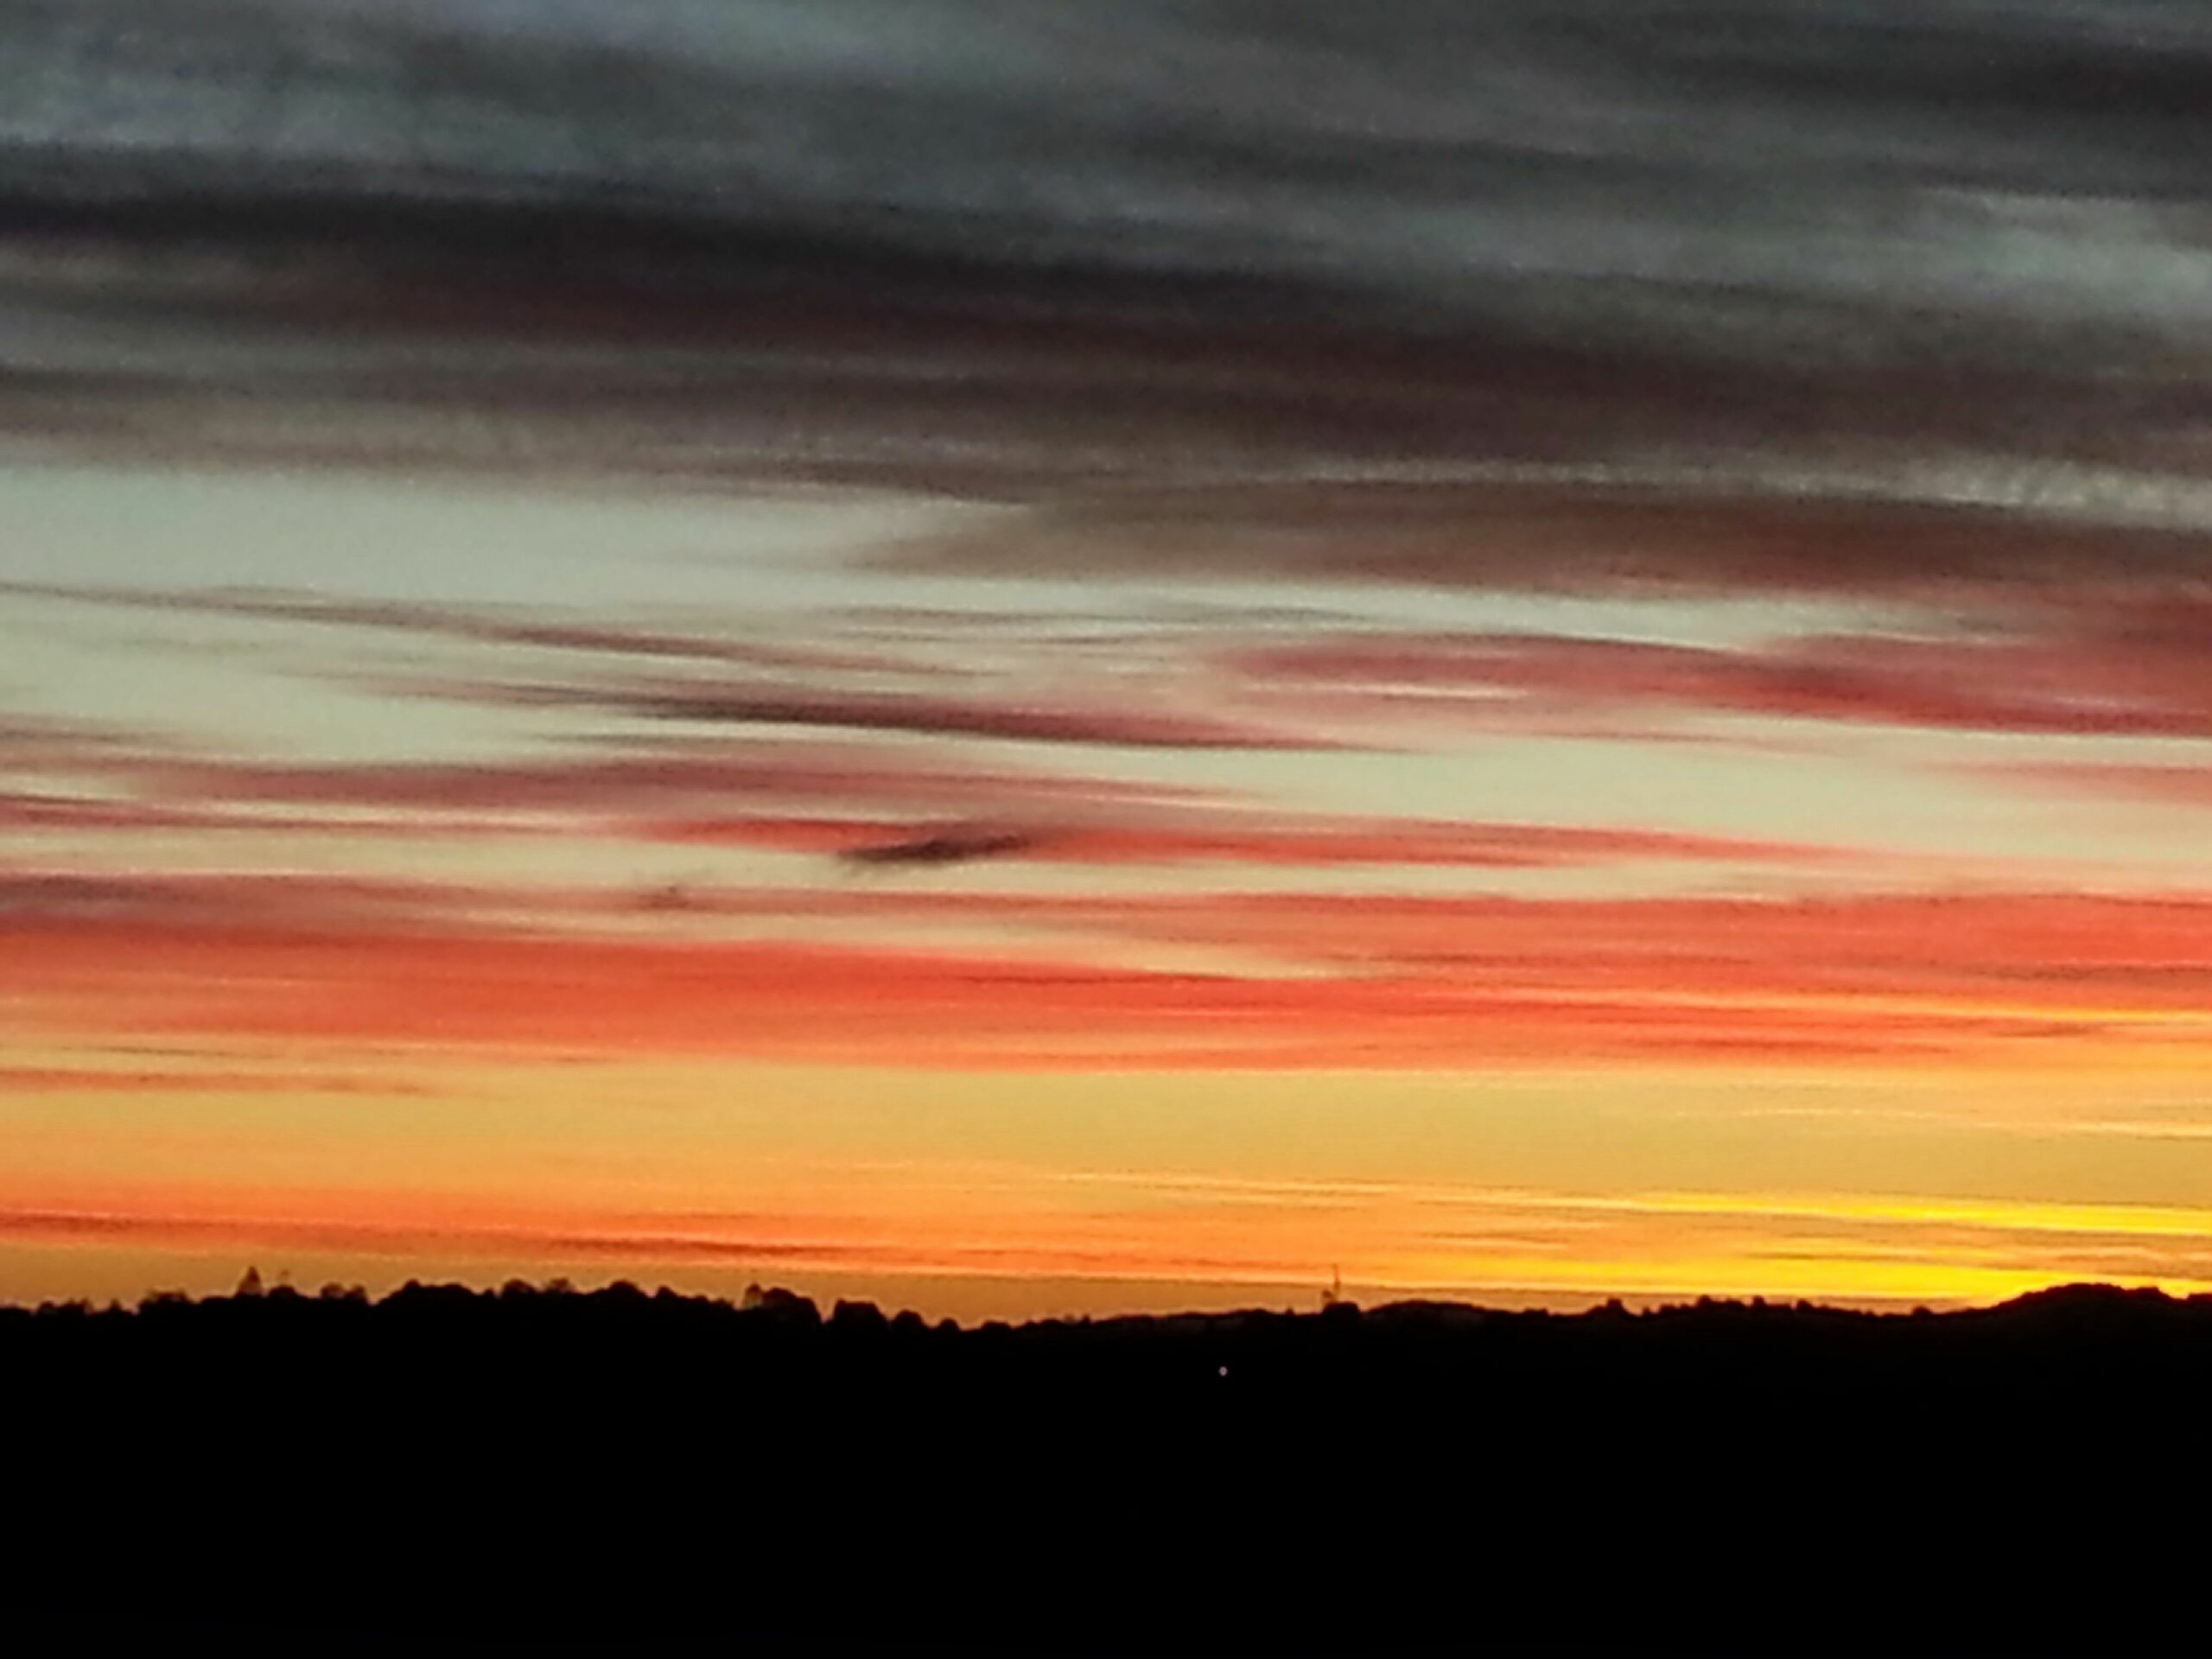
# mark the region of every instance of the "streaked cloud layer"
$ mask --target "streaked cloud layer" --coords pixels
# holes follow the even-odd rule
[[[77,0],[0,15],[0,1296],[214,1271],[245,1250],[391,1275],[409,1262],[931,1283],[999,1275],[1071,1307],[1177,1281],[1217,1294],[1325,1280],[1549,1295],[1727,1292],[1955,1300],[2082,1275],[2205,1287],[2212,1045],[2212,493],[2204,468],[2208,29],[2182,4],[1310,5],[430,0]]]

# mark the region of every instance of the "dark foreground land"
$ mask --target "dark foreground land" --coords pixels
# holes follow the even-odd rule
[[[589,1294],[412,1286],[383,1300],[277,1293],[111,1311],[0,1309],[8,1452],[0,1494],[22,1541],[0,1551],[0,1591],[19,1626],[89,1642],[273,1637],[298,1650],[889,1653],[2195,1651],[2205,1643],[2212,1545],[2212,1301],[2076,1286],[1980,1312],[1910,1316],[1714,1302],[1649,1313],[1503,1314],[1440,1305],[955,1329],[842,1305],[830,1319],[779,1292],[751,1309],[619,1287]]]

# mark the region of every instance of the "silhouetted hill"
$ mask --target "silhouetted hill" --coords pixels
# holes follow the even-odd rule
[[[11,1405],[10,1510],[36,1523],[12,1593],[26,1616],[283,1624],[319,1633],[594,1648],[741,1635],[776,1652],[875,1641],[910,1652],[1457,1651],[2113,1651],[2148,1644],[2201,1569],[2200,1507],[2212,1463],[2212,1300],[2069,1286],[1979,1312],[1902,1314],[1713,1300],[1651,1312],[1510,1313],[1436,1304],[958,1327],[768,1292],[745,1306],[618,1285],[597,1292],[411,1285],[378,1301],[346,1292],[152,1299],[136,1310],[0,1309],[0,1369]]]

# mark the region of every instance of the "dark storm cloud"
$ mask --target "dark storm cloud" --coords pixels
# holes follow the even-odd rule
[[[427,464],[866,480],[1065,503],[1072,489],[1333,480],[1363,514],[1372,473],[1491,465],[1635,466],[1722,531],[1802,557],[1770,501],[1859,499],[2134,525],[2194,532],[2205,504],[2173,481],[2194,465],[2212,271],[2204,210],[2212,186],[2212,29],[2194,4],[1784,0],[1743,5],[1551,0],[1015,4],[1004,0],[635,0],[619,8],[544,0],[29,1],[0,17],[0,428],[99,447]],[[1730,517],[1742,477],[1758,484],[1749,525]],[[1224,556],[1275,568],[1235,533]]]

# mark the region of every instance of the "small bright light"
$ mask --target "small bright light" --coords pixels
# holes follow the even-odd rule
[[[1223,1377],[1226,1377],[1229,1374],[1228,1368],[1224,1365],[1218,1368],[1217,1375]]]

